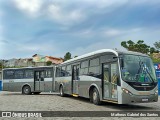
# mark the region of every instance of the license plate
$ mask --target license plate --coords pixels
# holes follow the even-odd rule
[[[142,99],[143,103],[144,102],[148,101],[148,99]]]

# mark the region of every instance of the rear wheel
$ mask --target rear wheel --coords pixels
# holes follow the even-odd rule
[[[59,93],[60,91],[60,96],[63,97],[65,96],[63,89],[63,86],[60,86]]]
[[[24,86],[22,90],[22,94],[29,95],[31,94],[31,90],[30,86],[26,85],[27,86]]]
[[[93,103],[93,90],[90,90],[89,94],[90,102]]]
[[[92,100],[95,105],[100,105],[101,103],[99,93],[97,89],[95,88],[94,87],[92,94]]]

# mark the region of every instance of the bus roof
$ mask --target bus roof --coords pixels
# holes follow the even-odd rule
[[[61,64],[63,64],[68,63],[73,61],[78,60],[82,58],[88,57],[94,55],[107,52],[111,52],[115,54],[117,56],[118,56],[118,52],[114,50],[110,49],[102,49],[100,50],[99,50],[85,54],[72,59],[66,61]]]
[[[102,49],[100,50],[99,50],[85,54],[72,59],[66,61],[60,64],[64,64],[77,60],[87,57],[94,55],[101,54],[99,53],[111,52],[115,54],[117,57],[118,55],[118,53],[127,54],[139,55],[148,57],[149,56],[138,52],[128,51],[122,51],[110,49]]]
[[[10,70],[23,69],[28,69],[41,68],[47,68],[45,67],[50,68],[55,67],[53,66],[39,66],[35,67],[27,67],[15,68],[6,68],[2,70]]]

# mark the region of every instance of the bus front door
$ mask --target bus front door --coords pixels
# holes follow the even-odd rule
[[[78,95],[78,88],[79,84],[78,86],[79,76],[79,67],[80,69],[79,65],[74,65],[72,69],[72,74],[73,72],[72,77],[72,93]]]
[[[117,63],[106,63],[108,64],[103,64],[103,71],[102,69],[103,73],[103,82],[102,80],[103,88],[103,93],[102,91],[103,95],[103,99],[106,100],[116,101],[118,100],[117,91],[117,87],[118,73],[117,75],[118,71]]]
[[[40,91],[38,92],[44,91],[44,71],[35,71],[34,74],[34,91]]]

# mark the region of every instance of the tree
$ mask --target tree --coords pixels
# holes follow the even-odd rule
[[[0,60],[0,70],[4,68],[5,66],[4,65],[4,61],[6,60]]]
[[[2,63],[0,63],[0,70],[3,68]]]
[[[69,52],[67,52],[64,57],[64,61],[71,59],[71,53]]]
[[[51,61],[47,61],[47,66],[49,66],[53,63]]]
[[[159,42],[155,42],[154,45],[156,49],[160,50],[160,40]]]
[[[157,50],[153,47],[151,47],[150,50],[150,54],[157,53],[160,51],[158,50]]]
[[[151,51],[152,53],[156,50],[155,49],[154,50],[152,46],[152,48],[149,46],[145,44],[143,40],[138,40],[137,43],[135,43],[131,40],[127,41],[123,41],[121,42],[121,46],[122,46],[128,50],[131,51],[140,52],[146,54],[150,54]]]

